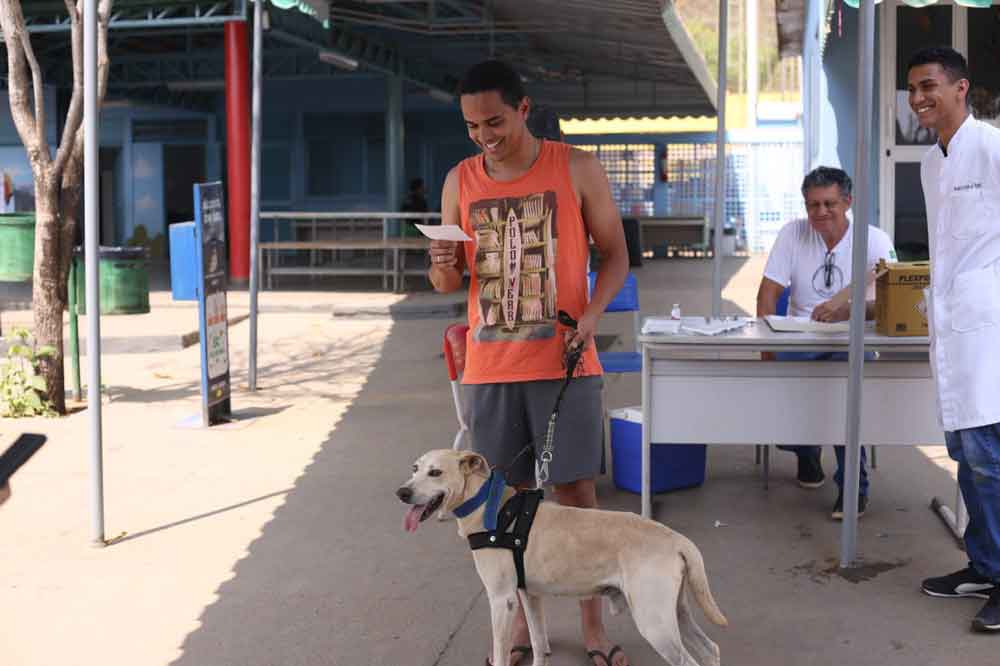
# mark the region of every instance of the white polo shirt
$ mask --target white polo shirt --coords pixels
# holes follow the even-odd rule
[[[787,224],[780,230],[765,266],[764,277],[790,289],[788,316],[809,317],[815,307],[827,301],[835,294],[851,283],[853,236],[852,227],[854,223],[849,222],[847,231],[837,245],[829,252],[821,235],[812,228],[807,219],[798,219]],[[881,259],[894,262],[897,256],[887,233],[871,225],[868,230],[868,252],[866,262],[867,266],[873,266]],[[874,300],[874,284],[869,289],[867,300]]]
[[[931,266],[931,283],[928,302],[932,367],[936,381],[940,423],[945,431],[953,431],[1000,422],[1000,130],[974,119],[970,114],[949,142],[947,153],[937,144],[921,160],[921,179],[926,202]]]

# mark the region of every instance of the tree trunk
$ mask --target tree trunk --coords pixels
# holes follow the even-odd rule
[[[51,346],[55,351],[54,355],[40,359],[40,371],[46,382],[46,394],[54,409],[61,414],[65,413],[63,332],[63,313],[65,309],[65,284],[60,284],[62,247],[61,228],[59,216],[59,202],[60,184],[46,171],[36,170],[35,177],[36,228],[33,285],[34,336],[36,345]]]

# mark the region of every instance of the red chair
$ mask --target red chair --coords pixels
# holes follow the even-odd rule
[[[470,443],[469,438],[469,429],[464,420],[460,386],[460,377],[464,371],[466,351],[466,339],[469,328],[467,324],[452,324],[445,328],[443,346],[444,357],[448,368],[449,376],[459,429],[455,437],[453,446],[454,451],[460,449],[463,437],[465,438],[467,447]]]

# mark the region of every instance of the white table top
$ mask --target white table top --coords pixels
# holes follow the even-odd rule
[[[686,333],[672,334],[639,334],[638,343],[654,348],[662,346],[689,346],[739,348],[765,350],[772,348],[786,349],[791,348],[831,349],[846,351],[850,342],[849,333],[818,333],[776,332],[762,319],[756,319],[740,329],[712,336]],[[902,351],[926,351],[929,346],[929,338],[925,336],[905,337],[890,337],[875,333],[873,321],[866,324],[865,347],[871,349]]]

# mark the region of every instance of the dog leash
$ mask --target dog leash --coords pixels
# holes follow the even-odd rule
[[[549,418],[545,435],[545,441],[540,458],[541,463],[537,471],[536,480],[536,489],[540,489],[549,480],[548,467],[553,459],[555,426],[557,421],[560,404],[568,386],[582,357],[583,349],[582,344],[567,350],[564,356],[564,363],[566,370],[566,376],[558,394],[551,414]],[[505,467],[495,466],[491,469],[499,470],[506,475],[518,460],[528,452],[534,450],[536,442],[541,438],[536,436],[531,442],[523,447],[511,460]],[[577,321],[564,311],[560,310],[558,314],[558,321],[574,331],[577,329]]]
[[[564,356],[564,364],[566,368],[566,376],[558,394],[548,422],[544,445],[540,458],[541,463],[538,470],[536,482],[536,487],[541,488],[549,479],[549,465],[552,461],[554,456],[554,442],[555,428],[562,399],[573,377],[577,366],[582,356],[583,344],[579,344],[574,347],[567,349]],[[558,321],[572,330],[577,331],[578,322],[561,309],[558,313]]]

